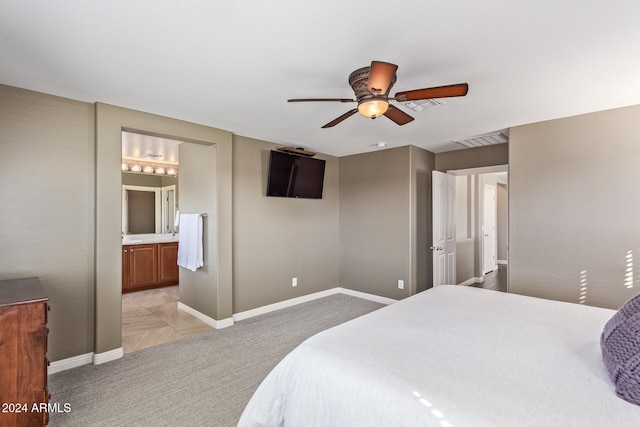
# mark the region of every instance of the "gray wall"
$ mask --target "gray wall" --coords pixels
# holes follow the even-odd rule
[[[280,146],[272,143],[234,135],[233,192],[233,224],[234,313],[240,312],[273,303],[339,286],[339,166],[337,158],[320,154],[315,157],[326,160],[325,178],[322,199],[298,199],[266,196],[266,190],[270,151]],[[292,287],[292,277],[298,277],[298,287]]]
[[[2,205],[0,212],[0,280],[38,276],[51,299],[52,310],[49,314],[49,359],[53,361],[93,351],[94,311],[94,117],[93,106],[89,104],[0,85],[0,198]]]
[[[468,239],[456,242],[456,280],[458,284],[465,282],[476,277],[475,270],[476,260],[475,239]]]
[[[410,169],[411,179],[411,232],[410,236],[412,240],[411,249],[411,294],[425,290],[432,286],[432,271],[433,257],[430,248],[432,241],[432,211],[431,207],[432,191],[432,182],[431,173],[435,167],[435,154],[421,148],[409,146],[411,163]]]
[[[638,222],[640,207],[640,166],[640,145],[639,141],[640,105],[511,128],[510,134],[509,168],[509,290],[515,293],[605,307],[616,308],[638,292],[640,285],[638,280],[640,260],[640,229]],[[630,284],[625,281],[626,268],[631,268]],[[581,279],[587,279],[582,300]]]
[[[345,157],[340,157],[340,282],[342,287],[396,299],[400,299],[415,293],[418,284],[412,283],[411,254],[412,256],[411,229],[412,217],[410,183],[412,175],[410,154],[411,148],[407,146]],[[398,279],[404,280],[405,286],[403,290],[397,288]]]
[[[217,317],[217,295],[218,287],[217,272],[219,268],[217,253],[218,239],[216,223],[217,223],[217,156],[215,144],[210,146],[192,143],[184,142],[179,145],[180,169],[180,191],[182,198],[180,207],[182,214],[205,213],[207,217],[203,217],[203,256],[204,266],[194,271],[179,267],[179,298],[180,302],[216,320],[222,320]]]
[[[451,170],[467,169],[509,164],[509,144],[500,144],[452,151],[448,152],[438,153],[435,156],[435,166],[436,170],[444,172]]]

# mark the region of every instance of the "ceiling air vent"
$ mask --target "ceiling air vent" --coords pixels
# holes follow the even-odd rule
[[[508,143],[508,137],[502,133],[500,132],[490,134],[478,136],[462,140],[455,140],[454,142],[458,143],[466,147],[471,148],[504,143]]]
[[[420,100],[409,101],[404,103],[405,106],[415,111],[421,111],[427,108],[438,106],[442,105],[446,103],[443,99],[435,98],[430,99]]]

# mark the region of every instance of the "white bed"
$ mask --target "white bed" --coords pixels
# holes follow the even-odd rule
[[[616,311],[461,286],[439,286],[311,337],[283,359],[261,384],[244,411],[238,426],[349,426],[475,426],[640,426],[640,407],[618,398],[602,359],[599,341],[604,325]]]

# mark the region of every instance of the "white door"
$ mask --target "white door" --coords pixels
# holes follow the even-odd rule
[[[433,170],[432,175],[432,208],[433,230],[433,244],[431,248],[433,255],[433,286],[437,286],[445,284],[456,284],[456,248],[455,225],[455,176]]]
[[[483,208],[483,271],[485,274],[493,271],[497,268],[496,256],[497,242],[496,232],[497,212],[496,191],[496,187],[492,185],[486,184],[484,185]]]

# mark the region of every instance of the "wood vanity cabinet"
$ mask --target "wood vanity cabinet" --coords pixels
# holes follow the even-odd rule
[[[47,374],[48,362],[46,358],[48,329],[47,325],[48,298],[38,278],[28,278],[0,281],[0,405],[0,426],[42,426],[48,423],[47,407],[49,400],[47,388]]]
[[[122,292],[128,292],[178,284],[178,268],[177,264],[178,242],[172,242],[170,243],[162,243],[131,245],[123,245],[122,249],[123,253],[122,268],[123,273]]]
[[[173,285],[178,284],[179,276],[179,270],[177,265],[178,249],[178,243],[158,243],[158,283],[165,285]]]

